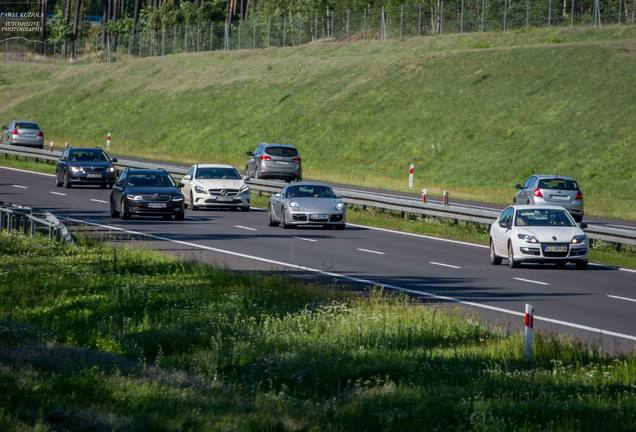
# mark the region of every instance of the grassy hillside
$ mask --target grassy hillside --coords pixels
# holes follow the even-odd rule
[[[0,118],[27,117],[39,120],[47,130],[47,138],[76,144],[101,144],[107,131],[113,132],[116,153],[188,161],[225,161],[244,166],[245,152],[260,142],[293,142],[301,148],[307,177],[394,188],[405,186],[408,162],[416,163],[416,188],[449,189],[452,195],[509,202],[513,194],[512,185],[535,171],[575,175],[583,186],[589,213],[636,219],[636,74],[636,27],[594,29],[584,28],[552,30],[536,29],[506,33],[453,35],[344,45],[323,43],[302,47],[126,60],[110,65],[53,66],[49,65],[0,65]]]
[[[633,355],[611,358],[569,342],[537,335],[535,360],[525,363],[521,333],[488,330],[466,313],[437,305],[423,307],[403,298],[376,292],[367,297],[275,277],[240,274],[178,261],[145,251],[86,245],[75,248],[0,233],[0,430],[63,430],[67,431],[110,430],[400,431],[414,430],[633,430],[636,420],[636,359]]]

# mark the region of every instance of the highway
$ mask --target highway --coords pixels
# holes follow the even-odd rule
[[[513,269],[488,264],[488,247],[349,224],[345,231],[327,231],[311,228],[285,230],[268,226],[265,211],[237,212],[222,210],[187,212],[184,222],[164,221],[159,218],[139,218],[126,221],[110,218],[108,202],[110,191],[90,187],[57,188],[51,175],[0,167],[0,201],[21,204],[51,211],[68,224],[82,224],[104,233],[111,233],[116,237],[145,239],[143,245],[192,259],[236,269],[291,274],[328,280],[337,279],[358,286],[379,285],[403,291],[426,300],[464,307],[489,323],[502,325],[511,330],[520,328],[525,303],[535,306],[535,329],[572,335],[586,342],[598,344],[609,352],[632,349],[636,343],[636,272],[607,266],[593,265],[586,271],[578,271],[569,266],[563,271],[550,266],[536,266]]]

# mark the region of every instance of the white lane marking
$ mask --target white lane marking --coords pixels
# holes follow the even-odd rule
[[[154,239],[224,254],[294,269],[311,272],[367,285],[375,286],[407,293],[412,295],[443,300],[474,307],[522,317],[524,313],[489,305],[463,300],[457,298],[435,294],[423,291],[419,291],[380,282],[322,270],[300,265],[255,256],[193,243],[141,232],[129,230],[115,226],[101,224],[89,221],[67,217],[60,217],[66,220],[119,231]],[[604,335],[636,341],[636,336],[602,329],[552,318],[535,315],[534,320],[561,325]]]
[[[96,199],[92,199],[91,197],[90,201],[99,203],[108,204],[108,201]]]
[[[623,297],[612,295],[608,295],[606,296],[611,298],[628,301],[632,302],[636,302],[636,299],[629,298],[625,297]]]
[[[241,229],[247,230],[250,231],[257,231],[257,229],[245,226],[238,225],[234,225],[234,227]]]
[[[429,262],[429,264],[445,267],[457,269],[461,269],[462,267],[454,265],[447,264],[436,262]]]
[[[28,170],[21,169],[8,167],[2,166],[0,166],[0,169],[4,169],[14,171],[22,172],[40,175],[52,177],[55,177],[55,175],[53,174],[44,173]]]
[[[17,185],[16,184],[12,185],[13,187],[23,189],[28,189],[28,187],[27,186]]]
[[[622,268],[623,267],[618,267],[618,270],[632,273],[636,273],[636,270],[632,269]]]
[[[489,248],[489,246],[472,243],[461,241],[437,237],[411,233],[382,228],[370,226],[351,223],[347,222],[347,225],[362,228],[379,231],[409,236],[432,240],[464,245],[482,248]]]
[[[361,248],[357,248],[357,250],[362,252],[381,255],[386,255],[386,253],[379,251],[372,250]]]
[[[293,238],[300,240],[311,242],[317,242],[318,240],[307,238],[294,236]]]
[[[68,194],[59,192],[51,191],[50,190],[50,194],[52,194],[60,196],[68,196],[66,195]]]
[[[530,283],[547,286],[547,285],[551,285],[549,283],[538,281],[527,279],[515,277],[512,279],[519,281]]]

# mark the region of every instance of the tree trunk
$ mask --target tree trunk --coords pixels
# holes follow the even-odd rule
[[[47,36],[46,29],[46,24],[47,4],[47,0],[41,0],[40,11],[41,15],[40,19],[41,31],[41,39],[43,43],[43,52],[45,53],[46,48],[46,44],[45,46]]]
[[[73,34],[73,49],[72,56],[74,62],[76,59],[77,48],[77,44],[79,36],[80,24],[80,17],[82,0],[76,0],[75,17],[74,21]]]
[[[71,0],[65,0],[64,11],[64,15],[63,20],[64,18],[65,33],[70,21],[70,18]],[[66,35],[65,36],[63,46],[63,56],[65,60],[67,57],[68,41]]]

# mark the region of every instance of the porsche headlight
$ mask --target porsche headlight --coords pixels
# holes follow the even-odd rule
[[[300,210],[300,205],[296,202],[290,202],[289,204],[289,208],[295,211]]]
[[[340,201],[339,201],[335,203],[334,208],[337,211],[341,211],[343,210],[345,206],[344,202]]]
[[[127,194],[127,198],[132,201],[141,201],[143,199],[142,195]]]
[[[534,236],[525,234],[518,234],[518,238],[522,240],[524,240],[528,243],[539,243],[538,239]]]
[[[585,244],[587,240],[587,236],[585,235],[576,235],[578,236],[574,236],[571,241],[571,244]]]
[[[195,192],[200,193],[204,193],[206,192],[205,189],[199,186],[195,186],[194,188]]]

